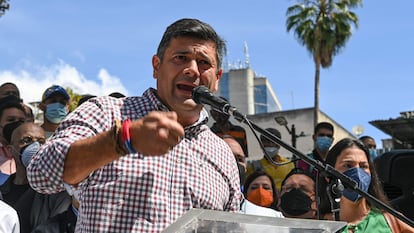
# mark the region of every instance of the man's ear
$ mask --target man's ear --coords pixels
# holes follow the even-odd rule
[[[42,102],[40,102],[38,106],[38,108],[42,110],[44,113],[46,110],[46,104],[45,104]]]
[[[156,55],[155,54],[152,58],[153,74],[153,76],[156,80],[158,77],[158,73],[160,65],[161,62],[159,57]]]
[[[12,147],[14,146],[10,145],[7,145],[6,148],[7,149],[9,153],[6,153],[6,157],[11,158],[13,158],[13,148]]]
[[[215,83],[213,86],[214,90],[211,90],[214,92],[218,90],[219,82],[219,81],[222,76],[222,69],[220,69],[216,74],[216,79],[215,81],[214,79]]]
[[[221,68],[220,71],[219,69],[216,75],[217,79],[217,81],[219,81],[222,75],[223,71]]]

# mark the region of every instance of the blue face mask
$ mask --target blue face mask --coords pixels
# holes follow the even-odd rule
[[[358,183],[358,187],[363,191],[367,193],[369,188],[371,180],[371,175],[364,170],[360,168],[355,167],[350,169],[349,169],[343,173],[345,175],[349,177]],[[347,189],[344,189],[343,194],[344,197],[354,202],[360,199],[361,195],[355,192],[351,191]]]
[[[331,146],[333,141],[332,138],[324,136],[318,136],[316,139],[316,145],[319,150],[323,152],[327,152]]]
[[[377,150],[375,149],[369,149],[369,153],[372,160],[374,160],[377,156],[378,158]]]
[[[40,143],[36,141],[35,141],[24,148],[21,153],[21,161],[24,167],[26,167],[29,165],[30,161],[31,160],[33,156],[40,148]]]
[[[46,113],[45,115],[47,119],[51,122],[55,124],[58,124],[63,121],[63,120],[66,116],[68,113],[66,106],[60,103],[50,103],[52,104],[48,104],[46,108]]]

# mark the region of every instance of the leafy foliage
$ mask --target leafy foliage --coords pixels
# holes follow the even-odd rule
[[[79,101],[82,96],[82,95],[79,94],[74,92],[70,87],[66,87],[65,89],[69,95],[70,97],[69,111],[73,111],[77,106]]]
[[[315,124],[317,123],[317,114],[319,111],[319,79],[320,67],[327,68],[331,66],[333,62],[333,57],[339,53],[345,47],[346,43],[352,35],[353,26],[358,29],[358,18],[356,14],[349,10],[362,6],[362,0],[300,0],[300,3],[294,5],[288,8],[286,14],[287,15],[286,26],[288,32],[293,31],[298,42],[304,46],[312,56],[316,67],[315,74],[315,112],[314,116]]]
[[[338,54],[352,35],[352,25],[358,28],[358,19],[357,15],[349,10],[362,4],[362,0],[339,0],[335,1],[323,0],[305,0],[300,4],[294,5],[288,8],[286,26],[288,31],[294,30],[294,33],[299,42],[313,55],[314,60],[324,68],[330,67],[334,56]]]
[[[8,0],[0,0],[0,16],[4,15],[4,14],[6,11],[7,10],[11,7],[10,6],[8,2]]]

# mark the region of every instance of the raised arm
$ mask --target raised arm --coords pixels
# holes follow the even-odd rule
[[[121,135],[124,127],[117,127],[114,125],[110,130],[100,133],[95,136],[77,141],[72,144],[66,156],[64,165],[63,180],[69,184],[76,184],[83,180],[93,171],[120,158],[121,155],[116,150],[118,145],[123,146],[123,150],[126,151]],[[140,119],[132,121],[129,128],[131,136],[131,141],[133,146],[137,152],[146,155],[161,155],[167,153],[174,146],[179,143],[184,134],[184,129],[177,121],[177,115],[173,112],[152,112]]]

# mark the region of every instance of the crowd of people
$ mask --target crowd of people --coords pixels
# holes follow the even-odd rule
[[[196,104],[192,99],[192,89],[200,85],[206,86],[213,92],[217,89],[222,73],[221,65],[226,46],[225,42],[209,24],[196,19],[185,18],[176,21],[167,27],[152,59],[153,76],[156,80],[156,88],[148,88],[141,96],[131,97],[115,92],[107,96],[85,95],[80,99],[76,108],[70,112],[69,105],[71,97],[62,86],[52,85],[44,91],[39,107],[43,112],[43,121],[41,125],[35,123],[32,109],[21,99],[18,87],[10,82],[0,85],[0,220],[0,232],[160,232],[173,223],[192,208],[199,208],[278,218],[292,218],[320,220],[338,220],[348,223],[340,232],[414,232],[413,228],[378,207],[353,190],[345,188],[339,200],[339,210],[333,210],[327,187],[333,177],[325,176],[314,167],[301,160],[293,161],[279,153],[280,145],[263,135],[259,136],[264,158],[247,161],[248,151],[246,132],[242,126],[232,124],[227,114],[212,109],[209,114],[201,104]],[[306,156],[329,165],[357,182],[360,189],[389,205],[373,165],[375,142],[370,136],[358,139],[344,138],[334,144],[334,126],[327,121],[316,124],[313,136],[314,150]],[[275,128],[266,128],[268,132],[279,138],[282,134]],[[210,116],[216,121],[211,128],[206,124]]]

